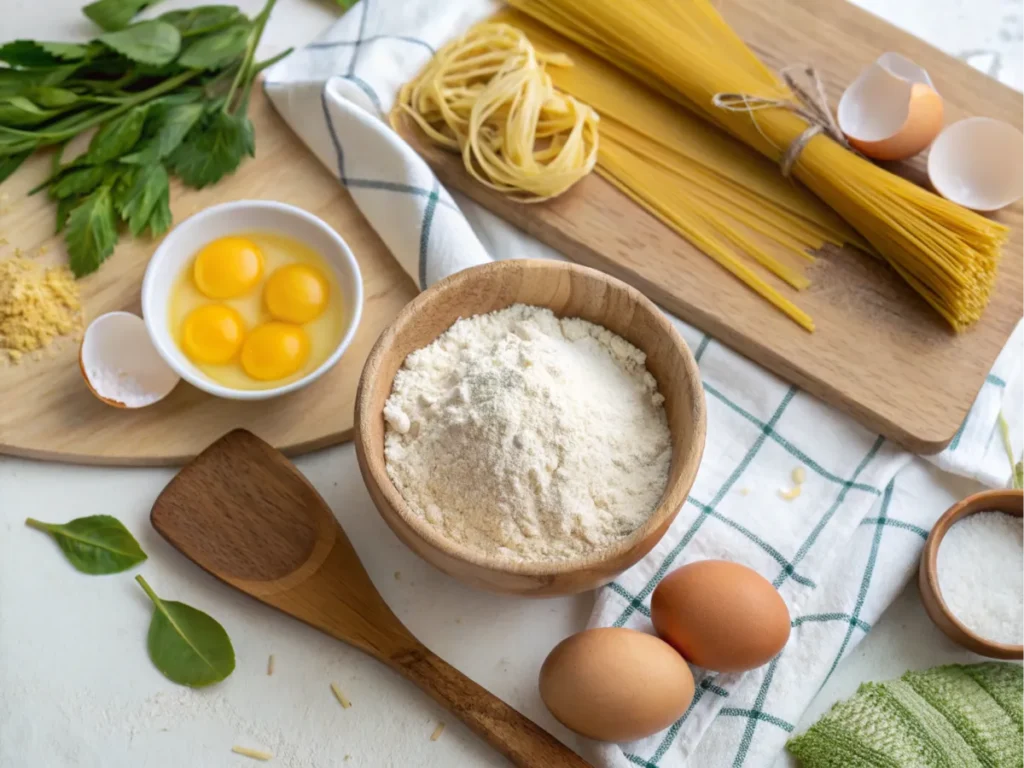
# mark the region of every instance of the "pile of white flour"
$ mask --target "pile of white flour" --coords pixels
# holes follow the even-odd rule
[[[630,534],[653,513],[666,486],[671,456],[670,431],[654,377],[646,370],[644,353],[611,331],[581,319],[557,319],[550,310],[519,304],[496,312],[459,320],[432,344],[409,355],[396,377],[383,413],[386,421],[385,455],[388,474],[413,511],[454,540],[478,552],[518,561],[549,561],[581,558]]]

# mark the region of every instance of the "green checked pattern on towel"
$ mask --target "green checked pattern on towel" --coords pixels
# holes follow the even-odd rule
[[[591,624],[624,626],[650,631],[649,598],[661,577],[687,562],[714,557],[743,562],[773,581],[789,606],[793,624],[791,641],[767,667],[741,675],[717,675],[696,669],[697,689],[691,709],[666,731],[627,745],[594,745],[590,760],[607,767],[768,766],[776,759],[807,704],[907,581],[930,525],[950,500],[931,482],[940,470],[891,444],[743,358],[700,331],[675,320],[699,361],[708,408],[708,437],[702,466],[689,498],[665,537],[644,560],[599,592]],[[382,120],[401,84],[416,74],[438,47],[499,8],[497,0],[362,0],[317,41],[269,70],[265,89],[282,116],[344,185],[404,269],[423,288],[456,271],[494,259],[561,257],[477,206],[448,194],[421,159]],[[955,449],[935,459],[937,466],[1000,483],[1009,473],[1000,443],[990,451],[997,415],[1005,400],[1019,398],[1020,328],[981,393]],[[804,467],[806,478],[801,496],[789,502],[780,497],[795,467]],[[1015,435],[1021,433],[1019,412],[1010,420]]]

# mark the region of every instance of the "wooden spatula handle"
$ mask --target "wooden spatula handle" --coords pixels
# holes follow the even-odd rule
[[[421,645],[417,645],[394,656],[389,660],[390,665],[403,676],[417,685],[440,704],[449,710],[514,764],[523,768],[592,768],[592,766],[547,732]]]

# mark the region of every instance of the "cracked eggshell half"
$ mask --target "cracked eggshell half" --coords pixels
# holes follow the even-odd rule
[[[929,146],[943,127],[943,102],[926,71],[908,59],[896,53],[885,53],[866,69],[844,92],[837,109],[837,120],[840,128],[851,144],[866,156],[878,160],[902,160],[917,154]]]
[[[1024,134],[1012,125],[991,118],[973,117],[957,122],[945,129],[936,140],[931,149],[928,160],[928,174],[930,182],[939,194],[951,201],[969,209],[985,212],[998,210],[1020,199],[1024,190]]]
[[[153,344],[142,318],[128,312],[111,312],[95,318],[87,328],[80,347],[79,362],[81,373],[90,391],[101,401],[114,407],[131,409],[143,407],[160,401],[170,393],[180,380],[179,376],[161,357]]]

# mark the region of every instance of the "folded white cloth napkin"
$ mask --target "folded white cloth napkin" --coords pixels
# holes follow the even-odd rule
[[[929,465],[745,359],[698,330],[675,320],[700,364],[708,408],[707,442],[703,462],[689,499],[666,536],[644,560],[600,592],[590,624],[624,626],[650,631],[649,596],[662,576],[687,562],[714,557],[742,562],[759,571],[781,591],[793,619],[793,631],[786,649],[766,667],[743,674],[722,675],[696,670],[697,693],[689,712],[669,729],[636,743],[594,746],[594,760],[609,767],[697,765],[769,766],[813,696],[902,588],[915,567],[920,548],[942,505],[927,502],[943,471],[972,475],[991,485],[1005,485],[1010,469],[995,426],[1001,408],[1011,421],[1018,454],[1021,448],[1021,326],[998,360],[955,442]],[[438,47],[499,8],[493,0],[363,0],[316,41],[269,70],[264,88],[286,121],[349,190],[358,206],[421,290],[455,271],[493,259],[560,256],[471,202],[451,197],[422,160],[386,125],[385,116],[400,85],[415,75]],[[797,466],[806,472],[802,493],[790,502],[779,497]]]

